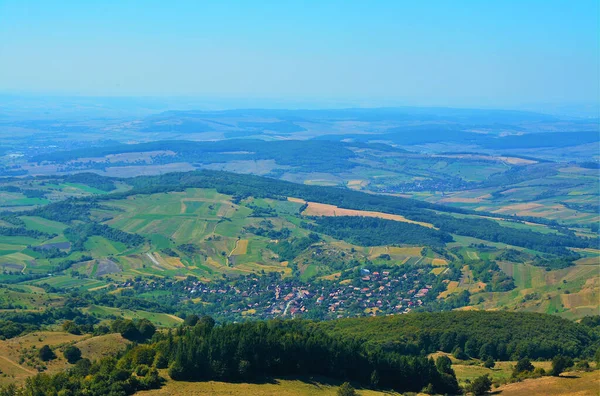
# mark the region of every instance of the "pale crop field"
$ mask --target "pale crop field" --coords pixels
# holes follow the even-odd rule
[[[307,202],[308,206],[302,213],[303,215],[312,216],[352,216],[373,217],[415,224],[430,228],[435,228],[432,224],[428,223],[413,221],[408,219],[401,215],[389,214],[381,212],[357,210],[340,208],[334,205],[311,202]],[[287,199],[293,202],[298,202],[305,203],[305,201],[294,198],[289,198]]]

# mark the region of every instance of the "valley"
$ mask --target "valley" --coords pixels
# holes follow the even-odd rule
[[[46,379],[81,388],[96,387],[107,394],[105,370],[118,388],[141,394],[336,394],[346,379],[363,395],[424,391],[446,393],[470,390],[487,375],[494,390],[508,395],[531,391],[538,383],[560,394],[589,391],[597,382],[598,312],[600,308],[600,257],[597,158],[585,154],[566,161],[561,155],[575,149],[562,133],[549,139],[552,147],[533,154],[520,149],[530,144],[527,136],[490,129],[481,137],[465,130],[438,136],[445,150],[420,137],[418,127],[406,136],[388,133],[340,134],[338,121],[330,120],[331,134],[314,135],[289,123],[277,124],[282,136],[237,119],[240,135],[231,126],[224,140],[201,140],[216,133],[160,131],[160,140],[142,139],[137,126],[121,137],[133,140],[99,142],[94,131],[86,135],[91,141],[56,141],[54,147],[22,146],[15,139],[0,158],[4,168],[0,188],[0,379],[3,395],[14,385],[46,390]],[[550,376],[557,355],[573,360],[568,375]],[[399,371],[425,373],[416,384],[392,374]],[[257,360],[256,347],[275,353]],[[66,358],[74,349],[80,352],[76,363]],[[533,366],[521,372],[516,368],[530,359]],[[353,360],[362,370],[344,366]],[[383,129],[400,128],[391,121]],[[289,365],[291,350],[297,365]]]

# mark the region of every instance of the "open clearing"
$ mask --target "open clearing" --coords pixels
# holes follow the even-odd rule
[[[517,383],[508,384],[495,389],[500,395],[521,396],[540,396],[559,395],[582,396],[593,395],[595,396],[599,394],[600,386],[600,372],[596,371],[590,372],[581,372],[565,373],[558,377],[544,377],[536,379],[530,379]]]
[[[336,395],[339,384],[325,379],[321,382],[317,379],[310,378],[306,381],[302,381],[297,379],[279,379],[269,382],[261,384],[243,383],[229,383],[212,381],[200,382],[168,381],[166,385],[157,390],[145,391],[137,393],[139,395],[182,395],[186,396],[207,395],[236,395],[241,394],[251,396],[282,396],[303,395],[334,396]],[[363,396],[390,395],[398,395],[397,393],[391,392],[381,392],[364,389],[359,389],[358,393]],[[161,373],[164,377],[168,378],[166,373]]]
[[[381,212],[356,210],[340,208],[334,205],[324,204],[312,202],[308,202],[294,198],[288,198],[289,201],[299,203],[308,204],[307,208],[302,213],[303,215],[310,216],[353,216],[372,217],[414,224],[430,228],[435,228],[432,224],[428,223],[413,221],[406,218],[400,215],[389,214]]]

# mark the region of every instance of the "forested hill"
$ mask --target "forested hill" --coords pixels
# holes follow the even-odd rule
[[[195,171],[183,173],[173,173],[157,176],[142,176],[125,180],[134,188],[125,192],[96,197],[90,199],[103,200],[124,197],[137,194],[145,194],[184,190],[188,188],[214,188],[220,193],[232,195],[238,200],[248,197],[283,199],[290,197],[300,198],[304,200],[335,205],[343,208],[373,211],[402,215],[412,220],[430,223],[442,231],[497,242],[533,249],[542,252],[569,257],[577,257],[566,247],[594,247],[598,245],[597,240],[578,237],[572,233],[543,234],[528,230],[504,227],[492,220],[483,218],[459,218],[449,215],[455,213],[481,216],[483,213],[434,204],[402,197],[369,194],[340,188],[304,185],[263,177],[216,171]],[[495,214],[485,213],[486,216],[502,217]],[[510,220],[524,220],[511,216]]]
[[[131,394],[137,391],[162,387],[158,369],[166,369],[171,380],[180,381],[262,382],[284,376],[321,376],[342,381],[349,381],[373,389],[418,392],[426,387],[436,394],[462,394],[447,356],[432,360],[426,355],[439,350],[451,350],[462,359],[473,357],[522,359],[551,358],[561,355],[585,359],[592,358],[598,349],[598,329],[594,320],[579,324],[541,314],[498,312],[411,313],[400,316],[314,322],[302,320],[274,320],[218,325],[211,317],[190,315],[175,331],[157,332],[146,345],[135,345],[116,357],[107,357],[93,364],[76,363],[69,371],[50,376],[41,374],[26,382],[26,394],[84,394],[88,395]],[[110,328],[126,337],[130,329],[135,327],[135,322],[119,320]]]
[[[517,360],[524,357],[535,359],[547,359],[559,354],[575,357],[584,354],[594,354],[597,348],[598,332],[580,324],[568,320],[545,314],[518,312],[484,311],[454,311],[450,312],[423,313],[356,319],[352,318],[321,322],[317,325],[328,333],[361,340],[375,347],[378,346],[407,353],[433,352],[437,351],[452,352],[459,347],[469,356],[475,358],[491,357],[500,360]]]
[[[30,161],[37,163],[43,162],[64,163],[82,158],[95,158],[109,155],[129,153],[168,152],[173,155],[163,155],[160,160],[168,162],[187,161],[197,164],[219,163],[238,160],[273,160],[280,165],[289,166],[310,166],[314,171],[327,172],[342,172],[357,165],[350,160],[357,156],[350,148],[376,147],[380,151],[404,152],[404,150],[381,144],[327,142],[290,140],[266,142],[262,140],[246,139],[235,139],[218,141],[189,141],[177,140],[159,141],[135,144],[121,144],[101,147],[91,147],[73,150],[39,154],[31,157]]]

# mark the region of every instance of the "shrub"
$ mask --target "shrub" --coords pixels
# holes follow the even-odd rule
[[[436,360],[435,364],[437,369],[440,373],[444,373],[454,375],[454,371],[451,367],[452,362],[451,361],[447,356],[439,356]]]
[[[558,355],[553,358],[552,363],[552,368],[550,372],[551,376],[558,376],[564,371],[568,368],[573,366],[573,362],[572,358],[561,355]]]
[[[485,367],[489,369],[495,367],[495,362],[493,358],[489,357],[485,360],[484,364],[484,368]]]
[[[453,350],[452,354],[456,359],[463,360],[468,360],[469,358],[465,352],[459,347],[457,347]]]
[[[337,392],[337,396],[357,396],[357,393],[350,383],[346,382],[345,382],[338,388]]]
[[[48,345],[45,345],[39,350],[38,355],[39,353],[39,358],[43,361],[49,361],[55,359],[56,357],[55,353],[52,350]]]
[[[516,366],[515,367],[513,372],[513,376],[517,376],[519,374],[526,372],[532,372],[534,369],[534,367],[528,358],[523,358],[518,361]]]
[[[66,360],[71,364],[73,364],[80,360],[82,355],[80,349],[75,346],[70,346],[66,347],[63,352],[63,354]]]
[[[492,386],[492,382],[488,375],[478,377],[471,383],[468,390],[476,395],[483,395],[490,391]]]

